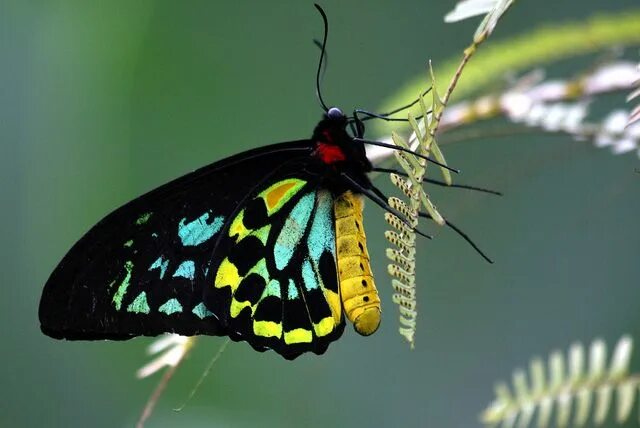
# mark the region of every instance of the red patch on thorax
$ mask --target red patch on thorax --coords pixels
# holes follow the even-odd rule
[[[336,145],[319,142],[317,148],[317,152],[324,163],[329,164],[339,161],[343,161],[347,159],[340,147],[336,146]]]
[[[339,161],[344,161],[346,157],[340,147],[334,144],[333,143],[333,137],[328,129],[325,129],[322,133],[325,138],[326,138],[326,142],[318,141],[317,152],[321,159],[324,163],[329,164]]]

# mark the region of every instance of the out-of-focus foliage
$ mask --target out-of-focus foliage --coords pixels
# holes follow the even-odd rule
[[[530,364],[529,378],[524,370],[516,370],[513,374],[513,393],[505,383],[496,384],[496,399],[481,415],[484,425],[525,428],[531,425],[537,411],[537,427],[544,428],[554,425],[561,428],[569,426],[582,427],[590,418],[596,426],[603,425],[615,401],[615,420],[618,425],[630,419],[640,384],[640,375],[629,375],[632,347],[632,339],[628,336],[623,336],[615,346],[608,369],[606,345],[601,339],[592,342],[587,356],[582,344],[576,342],[569,350],[566,358],[558,351],[552,352],[546,366],[540,358],[533,359]],[[555,424],[551,421],[555,408]]]
[[[628,123],[630,125],[634,123],[640,119],[640,105],[638,105],[631,111]],[[627,101],[631,101],[639,97],[640,97],[640,77],[635,83],[636,89],[628,96]],[[638,69],[640,70],[640,64],[637,65]]]
[[[447,14],[444,19],[446,23],[457,22],[472,17],[485,14],[485,16],[473,35],[474,43],[479,43],[491,34],[494,30],[499,20],[502,16],[513,4],[515,0],[462,0],[456,4],[455,9]]]
[[[640,20],[640,10],[607,15],[602,13],[596,15],[585,21],[552,25],[546,24],[536,29],[501,40],[492,39],[491,43],[484,47],[481,52],[467,68],[457,87],[455,95],[456,99],[475,93],[503,78],[506,73],[518,73],[553,61],[564,60],[581,55],[602,51],[608,47],[623,45],[640,45],[640,34],[637,30],[637,24]],[[390,106],[400,105],[410,100],[423,89],[424,79],[420,76],[407,84],[385,103],[383,110],[388,110]],[[459,63],[459,56],[453,53],[452,58],[437,65],[436,76],[452,76]],[[381,129],[389,124],[381,124],[379,132],[389,133]],[[440,85],[447,85],[440,79]]]

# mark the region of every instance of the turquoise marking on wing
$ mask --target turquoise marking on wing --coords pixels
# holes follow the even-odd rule
[[[308,259],[303,262],[302,267],[302,276],[305,288],[308,292],[319,287],[318,278],[309,260]]]
[[[224,217],[222,216],[215,217],[211,223],[207,223],[209,216],[209,212],[203,214],[195,220],[185,224],[186,217],[180,220],[178,234],[184,246],[196,246],[206,241],[215,235],[222,227],[224,223]]]
[[[183,277],[194,281],[195,271],[195,265],[193,261],[188,260],[181,263],[178,267],[172,277]]]
[[[288,300],[294,300],[299,298],[299,294],[294,282],[290,277],[288,286],[287,295]]]
[[[295,249],[302,238],[306,229],[309,219],[313,210],[315,198],[315,192],[311,192],[301,198],[291,211],[274,245],[274,256],[277,269],[282,270],[289,262],[293,254]]]
[[[320,258],[323,252],[330,251],[335,257],[335,228],[333,218],[333,199],[331,195],[328,191],[319,191],[318,195],[314,219],[307,240],[307,244],[310,256],[315,263],[319,263]]]
[[[166,272],[168,266],[169,260],[163,260],[163,256],[160,256],[148,269],[150,271],[159,268],[161,272],[160,273],[160,279],[164,279],[163,278]]]
[[[165,313],[166,315],[170,315],[177,312],[181,313],[183,310],[182,306],[177,299],[173,298],[166,302],[158,308],[158,311],[161,312]]]
[[[150,311],[145,292],[143,290],[127,308],[127,312],[136,313],[141,313],[148,314]]]
[[[276,297],[281,298],[281,289],[280,284],[278,280],[273,279],[269,282],[265,288],[261,297],[261,299],[268,296],[272,296]]]
[[[214,314],[207,309],[205,305],[202,302],[193,308],[192,313],[199,317],[200,319],[204,319],[206,317],[210,316],[214,316]]]

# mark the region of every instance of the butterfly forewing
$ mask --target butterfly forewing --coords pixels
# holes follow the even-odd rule
[[[72,339],[125,339],[140,335],[155,335],[165,332],[184,334],[227,334],[226,328],[204,304],[203,297],[217,242],[229,219],[262,187],[302,170],[299,164],[309,157],[309,141],[302,141],[275,145],[250,151],[203,168],[158,188],[130,202],[107,216],[78,241],[56,268],[45,285],[39,311],[43,331],[53,337]]]

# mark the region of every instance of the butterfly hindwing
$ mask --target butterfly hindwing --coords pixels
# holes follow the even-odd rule
[[[335,235],[333,221],[333,198],[330,192],[302,179],[290,178],[276,182],[258,194],[243,211],[239,212],[221,238],[222,254],[227,255],[219,262],[213,287],[204,300],[228,324],[231,338],[248,341],[256,350],[273,349],[287,358],[294,358],[303,351],[324,352],[331,341],[339,337],[344,327],[339,296],[335,263]]]
[[[285,176],[301,169],[300,164],[309,157],[309,141],[301,141],[259,148],[210,165],[164,185],[134,200],[113,212],[97,224],[73,246],[51,275],[44,289],[39,311],[42,330],[53,337],[72,339],[125,339],[140,335],[155,335],[165,332],[173,332],[186,335],[199,334],[225,335],[227,330],[205,306],[202,300],[207,277],[218,236],[229,218],[262,186],[279,176]]]

